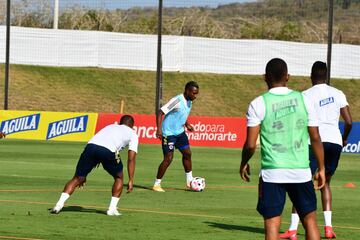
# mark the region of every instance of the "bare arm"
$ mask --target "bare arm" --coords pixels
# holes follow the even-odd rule
[[[346,146],[347,142],[348,135],[349,135],[352,128],[352,118],[350,112],[349,106],[348,106],[341,108],[340,111],[341,116],[343,119],[345,123],[343,136],[342,137],[343,142],[343,146]]]
[[[5,133],[1,132],[0,133],[0,139],[3,138],[5,138],[6,137]]]
[[[130,193],[133,189],[134,174],[135,170],[136,156],[136,152],[131,150],[129,150],[128,153],[128,160],[127,165],[129,181],[128,184],[127,193]]]
[[[318,131],[318,127],[308,127],[308,128],[310,139],[312,149],[317,159],[318,171],[315,176],[315,179],[318,180],[318,184],[317,189],[321,189],[324,186],[325,182],[325,176],[324,157],[324,152],[323,147],[320,136]]]
[[[249,176],[250,174],[250,167],[248,163],[249,159],[250,160],[254,153],[256,149],[256,141],[258,137],[260,130],[260,125],[253,127],[247,127],[247,137],[243,147],[242,154],[242,159],[239,172],[240,172],[240,175],[243,180],[249,182],[250,180]]]
[[[157,138],[162,139],[162,125],[164,113],[160,108],[159,110],[156,117],[156,123],[157,127],[156,136]]]

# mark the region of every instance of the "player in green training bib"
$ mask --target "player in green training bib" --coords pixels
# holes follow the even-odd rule
[[[249,181],[250,169],[248,162],[256,150],[256,141],[260,133],[261,153],[261,167],[259,179],[259,188],[257,210],[264,218],[266,240],[278,240],[281,221],[281,216],[284,206],[287,193],[297,210],[305,228],[307,240],[320,240],[320,235],[316,220],[316,197],[308,157],[308,145],[309,135],[312,147],[318,161],[319,171],[315,177],[318,181],[318,188],[322,188],[325,182],[324,159],[323,149],[318,130],[318,123],[315,111],[311,102],[299,92],[290,89],[286,87],[289,77],[286,64],[282,59],[276,58],[267,62],[265,78],[269,91],[253,100],[248,108],[247,117],[247,137],[243,148],[240,169],[241,178],[245,181]]]

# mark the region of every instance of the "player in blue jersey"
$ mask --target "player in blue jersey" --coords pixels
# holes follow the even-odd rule
[[[157,128],[156,137],[162,140],[162,147],[164,158],[159,167],[153,189],[154,191],[165,192],[161,186],[161,181],[166,171],[173,159],[174,148],[177,148],[182,154],[182,160],[185,172],[187,187],[190,187],[190,182],[193,180],[192,171],[191,152],[188,138],[185,132],[184,125],[189,131],[193,131],[193,127],[187,121],[192,106],[192,102],[196,99],[196,97],[199,92],[199,87],[197,83],[193,81],[189,81],[185,86],[184,94],[180,94],[174,97],[158,111],[156,120]]]

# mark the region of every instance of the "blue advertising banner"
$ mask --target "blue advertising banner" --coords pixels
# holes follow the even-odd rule
[[[347,145],[343,147],[343,152],[348,153],[353,153],[360,154],[360,122],[353,122],[353,124],[352,129],[348,138]],[[339,124],[341,132],[343,133],[344,125],[343,121],[342,123],[341,121],[340,124]]]

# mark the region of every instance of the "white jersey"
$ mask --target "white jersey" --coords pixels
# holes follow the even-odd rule
[[[281,183],[301,183],[311,181],[312,177],[310,167],[307,169],[261,169],[260,174],[264,182]],[[262,96],[259,96],[252,101],[249,106],[247,114],[247,127],[253,127],[257,126],[261,124],[265,117],[266,109],[264,100]],[[304,102],[306,109],[308,113],[308,126],[317,127],[318,123],[317,117],[312,103],[307,97],[303,95]],[[283,94],[284,95],[290,93],[292,90],[286,87],[277,87],[269,90],[269,92],[275,94],[279,95]]]
[[[342,138],[341,133],[339,129],[339,125],[340,109],[349,105],[343,92],[339,90],[324,83],[325,84],[317,84],[302,93],[306,96],[313,102],[315,110],[318,116],[319,122],[319,131],[321,138],[322,142],[328,142],[338,144],[342,146]]]
[[[129,127],[125,125],[112,124],[107,126],[102,129],[90,139],[89,144],[93,144],[104,147],[115,153],[115,152],[120,151],[127,146],[130,148],[127,149],[137,152],[138,148],[138,137],[134,130]]]

